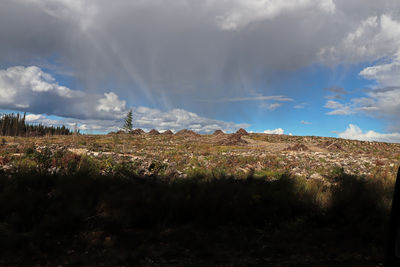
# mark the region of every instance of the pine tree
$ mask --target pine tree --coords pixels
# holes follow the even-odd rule
[[[52,126],[45,126],[42,124],[38,124],[34,125],[26,123],[26,114],[23,115],[17,114],[10,113],[12,114],[0,114],[0,135],[5,136],[32,136],[55,135],[67,135],[72,134],[70,130],[64,126],[60,127],[60,126],[56,127]]]
[[[125,132],[129,132],[131,131],[133,126],[132,125],[132,111],[131,109],[128,113],[123,126],[122,128]]]

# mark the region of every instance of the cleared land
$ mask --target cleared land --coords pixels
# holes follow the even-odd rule
[[[199,135],[189,131],[182,131],[177,134],[135,131],[131,134],[56,136],[28,138],[16,137],[3,137],[0,146],[0,265],[76,265],[195,266],[374,266],[383,261],[388,219],[395,176],[400,157],[400,144],[364,142],[331,138],[239,133],[229,134]]]
[[[175,134],[119,134],[97,135],[61,136],[29,138],[17,138],[4,137],[2,146],[0,143],[0,168],[10,171],[24,167],[34,168],[36,161],[26,154],[45,151],[54,158],[63,157],[67,153],[86,156],[98,163],[99,171],[104,174],[112,172],[112,166],[122,162],[131,164],[138,174],[153,175],[166,175],[170,177],[185,177],[196,172],[222,172],[228,175],[245,176],[250,173],[260,176],[271,176],[275,173],[285,172],[298,176],[314,179],[323,179],[331,174],[332,168],[342,168],[347,174],[362,175],[373,177],[384,175],[394,178],[400,158],[400,144],[394,144],[309,136],[304,137],[281,135],[255,134],[230,134],[200,135],[188,131]],[[58,165],[56,160],[47,170],[52,173],[62,171],[65,166]]]

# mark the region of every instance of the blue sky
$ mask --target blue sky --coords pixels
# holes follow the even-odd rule
[[[188,128],[203,133],[210,133],[219,128],[230,133],[242,127],[250,131],[283,134],[330,136],[366,140],[400,142],[400,53],[400,2],[396,0],[310,0],[301,1],[289,0],[168,1],[157,0],[139,1],[117,0],[111,2],[103,0],[5,0],[0,3],[0,33],[3,38],[0,44],[0,112],[27,112],[31,123],[78,125],[82,132],[101,133],[118,130],[127,112],[132,108],[134,115],[134,126],[149,130],[153,128],[160,130]]]

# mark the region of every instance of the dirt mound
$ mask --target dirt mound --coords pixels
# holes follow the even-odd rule
[[[173,135],[173,132],[171,130],[167,130],[162,133],[164,135]]]
[[[295,145],[287,147],[285,150],[290,151],[308,151],[310,150],[306,145],[302,144],[295,144]]]
[[[135,129],[131,131],[130,130],[130,134],[136,135],[140,135],[145,133],[142,129],[138,128],[139,129]]]
[[[242,139],[241,140],[242,135],[235,133],[236,134],[231,134],[217,142],[218,145],[240,145],[247,144],[248,142]]]
[[[177,131],[177,135],[186,136],[199,136],[199,134],[191,130],[183,129],[182,131],[181,129],[178,133]]]
[[[147,134],[154,135],[159,135],[160,133],[160,132],[154,129],[153,129]]]
[[[321,146],[326,149],[330,151],[338,151],[342,150],[342,146],[339,144],[335,142],[329,141],[325,141]]]
[[[245,129],[241,128],[237,131],[236,130],[236,134],[241,135],[241,136],[244,135],[248,135],[249,134]]]
[[[224,135],[224,132],[221,130],[218,130],[214,131],[213,135]]]

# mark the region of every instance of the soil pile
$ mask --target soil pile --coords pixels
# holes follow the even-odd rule
[[[173,132],[172,131],[168,129],[168,130],[165,131],[161,134],[166,135],[173,135]]]
[[[287,147],[286,150],[289,151],[308,151],[310,150],[306,145],[302,144],[295,144],[295,145]]]
[[[341,145],[335,142],[327,141],[325,141],[322,145],[322,147],[332,152],[339,151],[343,150]]]
[[[213,135],[224,135],[224,132],[221,130],[218,130],[214,131]]]
[[[160,132],[154,129],[153,129],[148,133],[151,135],[159,135],[160,133]]]
[[[191,130],[183,129],[184,130],[179,130],[181,131],[177,132],[177,135],[182,136],[191,136],[195,137],[200,136],[199,134]]]
[[[231,134],[217,142],[218,145],[241,145],[248,144],[248,142],[242,139],[242,135],[235,133],[236,134]]]
[[[139,129],[135,129],[131,131],[130,130],[130,134],[136,135],[140,135],[145,133],[142,129],[138,128]]]
[[[245,129],[241,128],[235,133],[241,136],[245,135],[249,135],[249,134]]]

